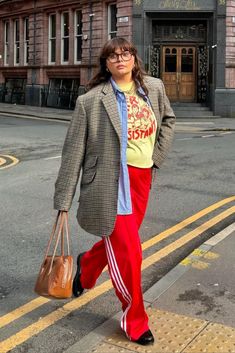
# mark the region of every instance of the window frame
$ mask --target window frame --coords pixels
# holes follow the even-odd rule
[[[8,20],[4,22],[4,66],[8,66],[9,64],[9,33],[10,27],[10,23]]]
[[[14,66],[19,66],[20,64],[20,22],[19,18],[18,18],[14,20]],[[18,35],[17,32],[17,22],[18,24]],[[18,57],[18,61],[17,59]]]
[[[24,65],[28,65],[29,61],[29,17],[25,17],[24,20]]]
[[[82,40],[83,36],[82,29],[82,10],[76,10],[74,14],[74,63],[79,64],[81,63],[82,59]],[[81,39],[81,57],[78,61],[77,53],[78,45],[78,40],[79,36]],[[80,13],[80,32],[82,32],[78,34],[77,32],[77,28],[79,24],[78,23],[78,17],[79,19],[78,13]]]
[[[69,11],[65,11],[61,13],[61,64],[68,64],[69,62],[69,34],[70,36],[69,19],[70,15]],[[66,36],[64,33],[64,15],[67,14],[68,14],[68,33]],[[67,40],[68,44],[68,51],[67,56],[68,54],[68,59],[66,60],[64,60],[64,54],[65,44],[65,40]]]
[[[109,4],[108,5],[108,39],[111,39],[117,36],[117,4],[115,3],[111,3]],[[116,28],[113,32],[112,27],[112,7],[115,6],[116,8]],[[111,35],[115,34],[114,35],[114,36]]]
[[[55,65],[56,64],[56,13],[50,13],[48,17],[48,64],[53,65]],[[55,22],[55,35],[53,38],[52,33],[52,16],[54,16]],[[52,61],[52,43],[55,43],[54,46],[54,52],[55,50],[54,57],[54,61]]]

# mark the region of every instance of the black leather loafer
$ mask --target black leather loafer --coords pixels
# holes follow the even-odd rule
[[[80,280],[81,272],[81,266],[80,264],[82,256],[86,253],[82,253],[78,255],[77,260],[77,270],[75,276],[73,280],[73,284],[72,288],[73,294],[75,297],[78,297],[83,293],[84,289],[81,284]]]
[[[138,338],[140,339],[133,341],[136,343],[142,345],[149,345],[154,343],[154,337],[151,331],[149,330],[145,332]]]

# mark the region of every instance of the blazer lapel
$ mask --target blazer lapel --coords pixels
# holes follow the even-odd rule
[[[109,117],[118,136],[121,144],[121,133],[122,135],[121,123],[119,114],[118,110],[118,106],[116,100],[116,98],[110,82],[106,83],[102,91],[104,95],[103,96],[102,101]]]

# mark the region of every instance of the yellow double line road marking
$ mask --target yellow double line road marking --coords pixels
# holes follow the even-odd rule
[[[225,205],[231,202],[235,201],[235,196],[231,196],[233,197],[226,198],[208,207],[189,217],[177,224],[171,227],[159,234],[150,239],[142,244],[142,249],[144,250],[150,247],[163,240],[169,236],[181,230],[199,219],[208,214]]]
[[[235,196],[230,197],[220,201],[204,209],[182,221],[150,239],[142,244],[142,249],[145,250],[150,247],[165,239],[171,235],[181,230],[187,226],[191,224],[197,220],[230,202],[235,201]],[[0,328],[4,326],[26,314],[31,311],[36,309],[41,306],[50,301],[50,299],[39,297],[26,304],[1,317]]]
[[[28,313],[36,309],[50,301],[51,300],[43,297],[37,297],[37,298],[23,305],[16,309],[1,317],[0,318],[0,328],[1,328],[18,319]]]
[[[65,317],[71,312],[80,308],[112,288],[112,284],[110,280],[108,280],[95,288],[87,292],[83,296],[66,303],[65,305],[49,314],[15,334],[0,343],[0,352],[5,353],[24,342],[33,336],[39,333],[59,320]],[[153,264],[168,255],[173,251],[178,249],[222,220],[235,213],[235,206],[233,206],[219,214],[190,232],[158,251],[154,254],[143,260],[142,269],[146,269]],[[143,249],[149,247],[190,224],[196,220],[209,213],[230,202],[235,201],[235,196],[223,200],[201,211],[158,235],[143,244]],[[1,327],[24,315],[49,301],[49,299],[43,298],[38,298],[7,314],[0,318],[1,323]]]
[[[222,220],[226,218],[235,213],[235,206],[234,206],[214,217],[208,221],[198,227],[192,231],[181,237],[167,246],[158,251],[144,260],[143,263],[142,269],[144,269],[168,255],[174,251],[178,249],[204,232]]]
[[[150,239],[142,244],[142,249],[145,250],[150,247],[165,239],[178,231],[179,231],[191,224],[197,220],[219,208],[231,202],[235,201],[235,196],[233,196],[222,200],[204,209],[182,221]],[[21,317],[26,314],[36,309],[50,301],[51,300],[46,298],[40,297],[37,298],[5,315],[0,318],[0,328],[1,328]]]

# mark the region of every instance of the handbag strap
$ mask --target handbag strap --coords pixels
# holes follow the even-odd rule
[[[64,229],[65,229],[67,244],[67,254],[70,255],[70,240],[68,224],[68,213],[66,213],[68,212],[64,213],[64,217],[65,217],[63,225],[61,232],[61,255],[64,256]]]
[[[65,216],[65,230],[66,234],[67,246],[67,250],[69,256],[70,254],[70,237],[69,233],[68,218],[68,214],[66,211]]]
[[[55,223],[54,223],[50,236],[47,247],[45,253],[44,260],[45,262],[45,260],[48,255],[51,244],[53,239],[55,235],[59,220],[61,217],[61,213],[62,212],[58,211]]]
[[[67,242],[68,251],[68,255],[70,255],[69,239],[68,224],[68,216],[67,212],[61,212],[61,216],[60,225],[57,233],[55,245],[50,265],[49,271],[49,275],[52,269],[53,263],[56,253],[60,238],[61,238],[61,251],[62,257],[64,254],[64,241],[63,228],[65,223],[65,230]]]
[[[51,260],[50,266],[48,274],[50,274],[50,273],[52,269],[53,263],[56,253],[56,252],[58,245],[61,235],[63,226],[64,218],[63,212],[61,215],[61,219],[59,228],[57,233],[56,240],[53,253]]]
[[[64,256],[64,227],[62,227],[61,234],[61,255]]]

